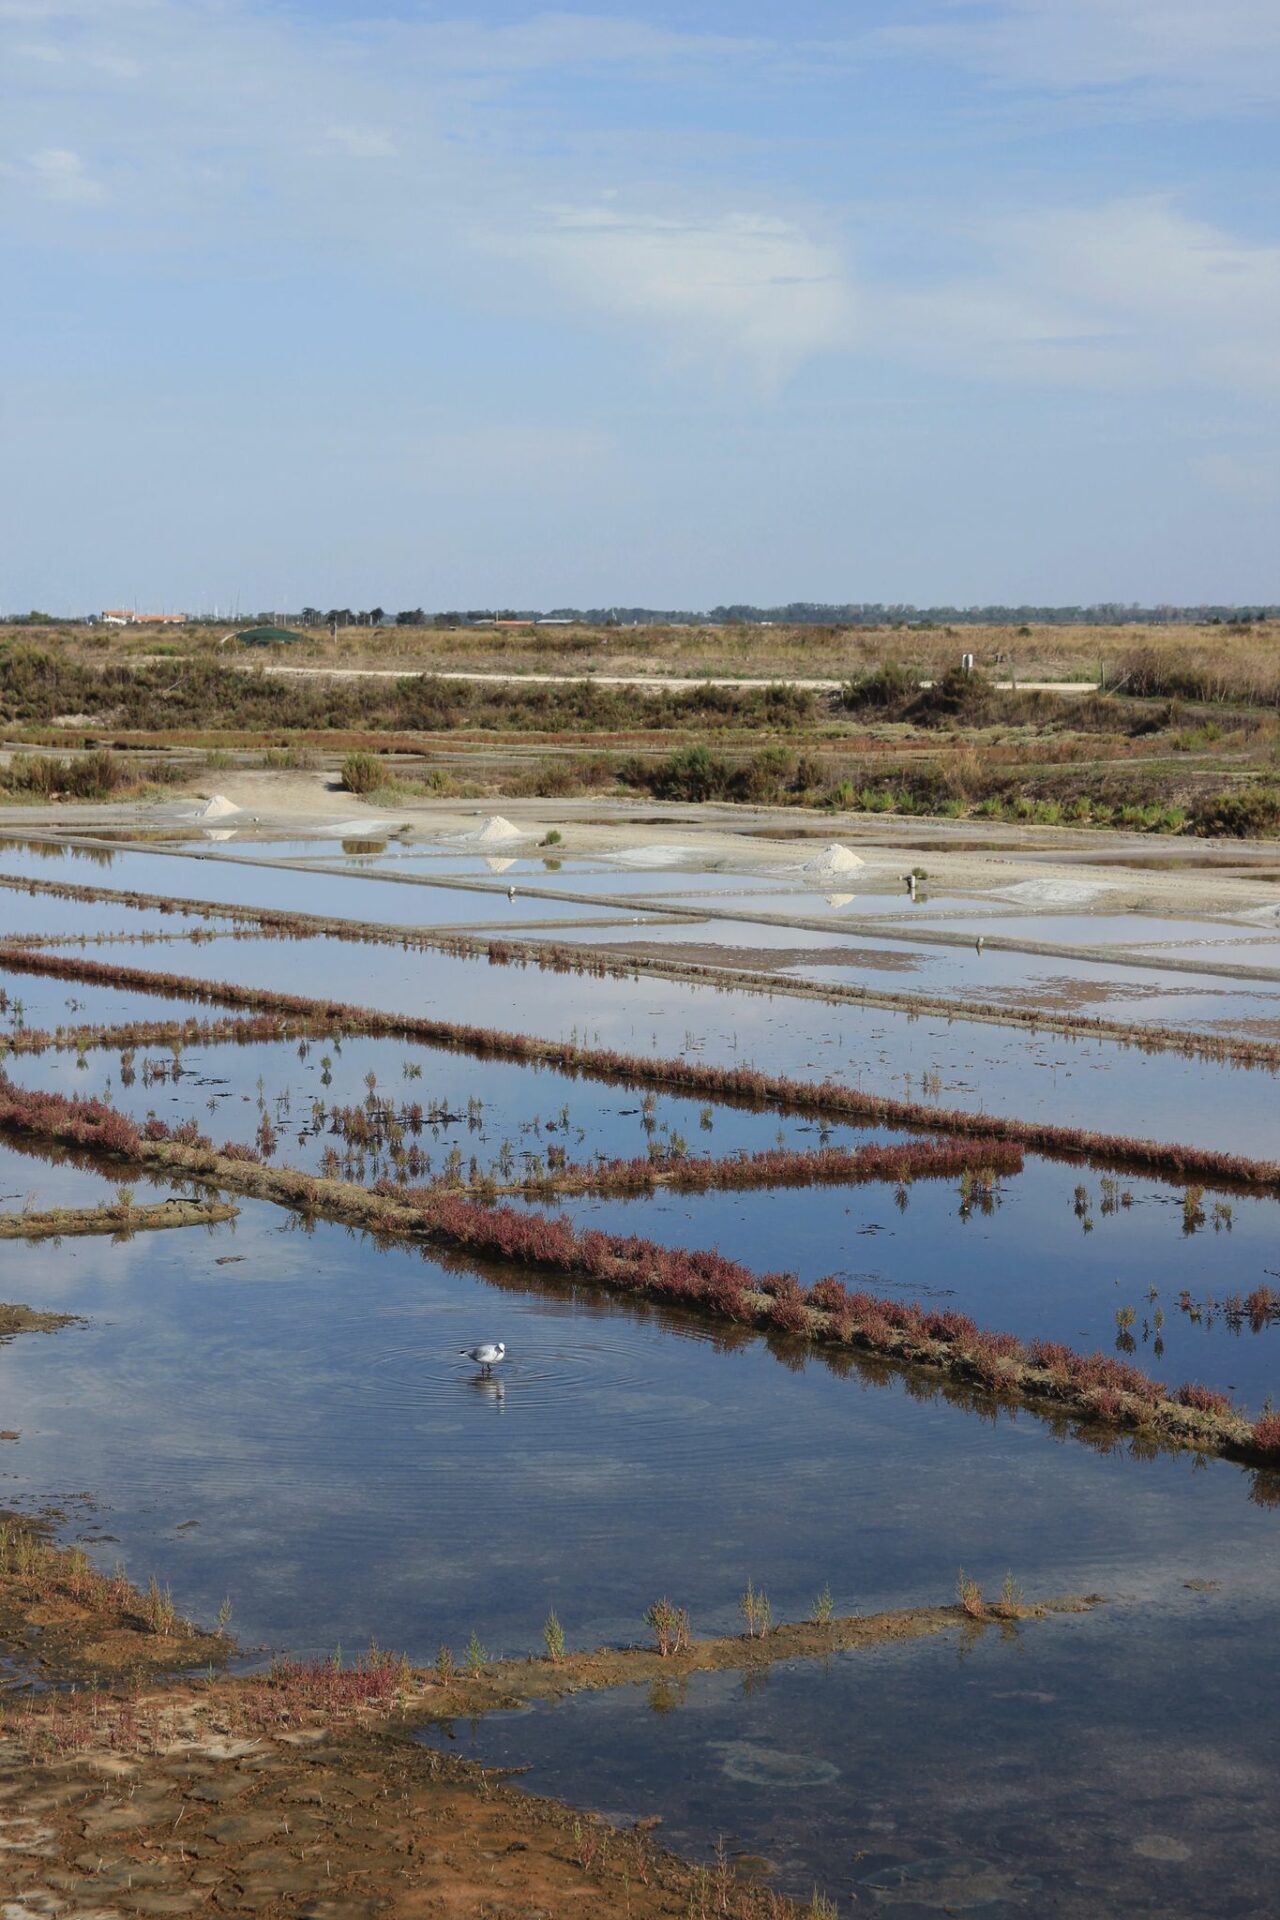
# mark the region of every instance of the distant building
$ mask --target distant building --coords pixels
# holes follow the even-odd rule
[[[184,624],[187,617],[184,613],[159,614],[140,614],[133,610],[104,610],[100,615],[100,621],[105,624],[124,626],[139,624]]]

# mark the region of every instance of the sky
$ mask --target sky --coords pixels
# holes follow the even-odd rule
[[[600,0],[586,10],[426,0],[0,0],[0,609],[167,609],[774,604],[795,600],[937,603],[1254,602],[1280,600],[1280,3],[1238,0]]]

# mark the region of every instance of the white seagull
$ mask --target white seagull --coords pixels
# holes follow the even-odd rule
[[[509,902],[514,901],[516,891],[513,885],[509,885],[507,892]]]
[[[494,1366],[499,1364],[504,1360],[506,1351],[504,1342],[482,1344],[469,1349],[459,1350],[460,1356],[465,1357],[480,1367],[485,1374],[489,1373]]]

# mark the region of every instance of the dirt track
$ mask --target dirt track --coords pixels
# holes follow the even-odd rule
[[[336,680],[359,679],[399,679],[422,676],[446,681],[504,685],[521,684],[561,686],[587,684],[608,687],[624,687],[666,692],[685,692],[704,686],[732,690],[747,690],[764,686],[781,686],[819,693],[838,693],[845,681],[831,678],[807,678],[776,674],[745,677],[698,676],[684,677],[656,674],[619,675],[594,673],[566,674],[461,670],[441,670],[430,667],[385,668],[321,666],[296,667],[272,664],[261,667],[260,672],[276,677],[309,677]],[[1045,692],[1066,696],[1081,695],[1099,690],[1097,681],[1004,681],[992,682],[997,691]],[[932,680],[921,680],[921,688],[932,687]]]

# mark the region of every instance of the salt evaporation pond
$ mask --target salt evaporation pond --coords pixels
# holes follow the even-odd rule
[[[1032,1597],[1075,1591],[1109,1596],[1093,1614],[776,1667],[765,1677],[708,1676],[637,1698],[633,1689],[481,1724],[470,1750],[489,1763],[533,1764],[527,1785],[625,1816],[662,1814],[666,1841],[708,1858],[719,1836],[774,1863],[776,1883],[914,1919],[941,1912],[1254,1916],[1269,1911],[1275,1868],[1274,1579],[1280,1479],[1062,1419],[1052,1421],[856,1357],[407,1246],[244,1200],[238,1220],[210,1229],[5,1247],[5,1297],[87,1318],[87,1324],[0,1347],[1,1504],[62,1513],[61,1536],[83,1538],[97,1563],[170,1584],[179,1609],[210,1622],[226,1594],[246,1660],[382,1642],[424,1663],[474,1630],[495,1654],[532,1651],[553,1605],[573,1647],[641,1639],[645,1607],[662,1593],[690,1609],[697,1633],[735,1632],[747,1579],[768,1590],[777,1618],[803,1617],[826,1584],[839,1612],[949,1600],[960,1565],[994,1593],[1008,1568]],[[94,957],[620,1048],[844,1081],[874,1091],[1275,1156],[1275,1075],[1101,1042],[669,981],[563,975],[387,946],[255,938],[106,947]],[[981,1321],[1113,1350],[1116,1307],[1135,1305],[1135,1359],[1161,1376],[1229,1383],[1255,1405],[1273,1388],[1275,1328],[1237,1333],[1181,1314],[1172,1296],[1249,1290],[1272,1257],[1277,1201],[1230,1197],[1231,1217],[1185,1235],[1179,1189],[1120,1175],[1133,1204],[1105,1210],[1102,1171],[1031,1157],[992,1211],[960,1219],[957,1182],[916,1182],[902,1212],[888,1187],[572,1202],[572,1216],[686,1246],[714,1243],[752,1264],[838,1272],[894,1296],[944,1300]],[[128,1087],[116,1052],[19,1056],[4,1064],[20,1084],[109,1093],[129,1112],[196,1118],[219,1138],[251,1135],[262,1104],[282,1122],[278,1162],[316,1153],[326,1136],[296,1142],[298,1106],[360,1099],[370,1071],[381,1096],[442,1102],[438,1152],[513,1132],[516,1151],[629,1152],[680,1134],[693,1150],[816,1144],[816,1123],[709,1103],[658,1094],[650,1113],[625,1089],[392,1040],[185,1048],[176,1081],[168,1049],[139,1047]],[[218,1007],[9,972],[4,1027],[217,1015]],[[67,939],[180,928],[174,917],[0,895],[5,927]],[[0,1194],[94,1205],[110,1182],[90,1161],[44,1159],[0,1148]],[[266,870],[249,876],[278,905],[283,880],[306,888],[305,911],[334,912],[333,897],[461,899],[505,912],[505,898]],[[1164,975],[1105,962],[1095,1003],[1170,1009]],[[1275,997],[1192,980],[1181,1009],[1274,1009]],[[176,862],[122,854],[111,883],[173,892]],[[1019,997],[1082,979],[1062,961],[988,981]],[[499,1379],[479,1380],[457,1348],[499,1336],[511,1354]],[[934,949],[881,941],[927,980]]]
[[[1270,1581],[1280,1514],[1252,1499],[1258,1477],[1230,1463],[1166,1454],[1144,1457],[1102,1432],[1090,1446],[1025,1413],[987,1413],[840,1353],[825,1361],[749,1331],[530,1280],[492,1263],[478,1270],[321,1223],[308,1230],[268,1204],[248,1201],[227,1227],[5,1249],[8,1290],[32,1306],[88,1315],[89,1326],[0,1349],[0,1406],[21,1437],[0,1458],[4,1502],[37,1508],[78,1495],[93,1503],[87,1530],[100,1565],[122,1557],[136,1579],[158,1570],[184,1611],[209,1620],[229,1592],[240,1644],[322,1652],[378,1639],[427,1662],[443,1638],[460,1649],[473,1626],[491,1651],[520,1654],[537,1645],[546,1610],[554,1604],[573,1646],[634,1640],[648,1602],[664,1591],[690,1607],[700,1632],[737,1631],[736,1599],[749,1575],[768,1589],[778,1617],[801,1617],[827,1580],[841,1607],[867,1609],[949,1599],[961,1563],[992,1588],[1011,1566],[1032,1593],[1093,1589],[1150,1597],[1191,1576]],[[498,1334],[512,1356],[498,1381],[480,1381],[456,1349]]]
[[[1157,1598],[1027,1625],[783,1664],[757,1676],[697,1674],[683,1687],[628,1688],[433,1731],[423,1738],[489,1766],[529,1766],[519,1785],[606,1813],[660,1818],[664,1844],[710,1861],[717,1847],[767,1863],[767,1883],[804,1899],[817,1884],[846,1911],[921,1920],[974,1912],[989,1920],[1097,1920],[1100,1915],[1159,1914],[1163,1920],[1258,1917],[1273,1911],[1279,1795],[1275,1722],[1257,1708],[1280,1684],[1280,1609],[1250,1581],[1210,1594],[1189,1593],[1175,1577]]]
[[[1280,1205],[1276,1198],[1212,1192],[1187,1214],[1183,1185],[1120,1174],[1113,1182],[1095,1167],[1029,1155],[1022,1174],[1001,1179],[990,1211],[962,1195],[958,1177],[917,1181],[897,1195],[892,1183],[688,1194],[666,1188],[632,1199],[530,1197],[527,1205],[562,1211],[580,1225],[647,1235],[668,1246],[714,1247],[758,1272],[793,1270],[806,1285],[832,1272],[852,1287],[964,1311],[984,1326],[1130,1355],[1171,1385],[1200,1378],[1259,1407],[1275,1379],[1280,1324],[1224,1316],[1222,1304],[1274,1281]],[[557,1072],[386,1039],[187,1046],[176,1058],[167,1046],[139,1046],[123,1079],[119,1054],[102,1049],[21,1055],[9,1069],[18,1084],[69,1094],[105,1096],[140,1123],[154,1114],[173,1127],[189,1120],[213,1137],[253,1143],[263,1114],[279,1136],[273,1162],[320,1173],[330,1151],[362,1185],[397,1170],[376,1146],[351,1152],[331,1121],[336,1108],[420,1106],[424,1118],[404,1135],[427,1158],[414,1180],[475,1169],[504,1183],[541,1174],[557,1150],[574,1163],[683,1147],[693,1156],[843,1146],[910,1137],[902,1129],[866,1128],[664,1094],[651,1095]]]
[[[992,1025],[758,992],[721,990],[704,983],[559,974],[531,966],[494,966],[463,957],[368,943],[356,946],[316,937],[296,940],[246,939],[167,950],[120,948],[119,958],[150,970],[346,1001],[391,1013],[419,1014],[664,1057],[682,1054],[714,1064],[757,1065],[805,1080],[825,1078],[917,1100],[924,1097],[923,1075],[936,1076],[938,1104],[1196,1144],[1270,1158],[1280,1152],[1275,1075],[1270,1071],[1118,1046],[1115,1042],[1024,1032]],[[37,999],[38,982],[16,974],[1,976],[11,991]],[[57,1004],[71,994],[92,1008],[91,989],[58,982]],[[150,996],[136,996],[135,1017],[154,1018]]]
[[[399,885],[393,879],[316,872],[291,867],[236,863],[151,852],[120,851],[112,854],[109,878],[103,883],[113,890],[272,911],[316,913],[358,921],[390,922],[408,927],[461,925],[490,920],[502,925],[540,921],[614,918],[607,907],[578,904],[572,908],[517,894],[514,901],[479,888],[411,883]],[[0,874],[76,884],[59,857],[0,845]]]
[[[759,1272],[792,1271],[805,1285],[833,1273],[852,1288],[967,1314],[981,1326],[1118,1355],[1175,1388],[1188,1380],[1208,1383],[1258,1411],[1280,1383],[1280,1319],[1267,1316],[1255,1331],[1248,1318],[1226,1317],[1222,1302],[1270,1285],[1280,1306],[1276,1251],[1280,1244],[1280,1200],[1231,1196],[1213,1225],[1215,1200],[1206,1196],[1195,1231],[1187,1233],[1181,1187],[1120,1175],[1116,1188],[1131,1201],[1109,1212],[1098,1170],[1029,1155],[1023,1173],[1001,1180],[991,1212],[962,1199],[958,1179],[912,1183],[900,1209],[892,1185],[684,1194],[666,1188],[641,1201],[571,1196],[558,1207],[577,1227],[644,1234],[664,1245],[711,1247]],[[1116,1320],[1126,1310],[1134,1314],[1131,1327]]]

